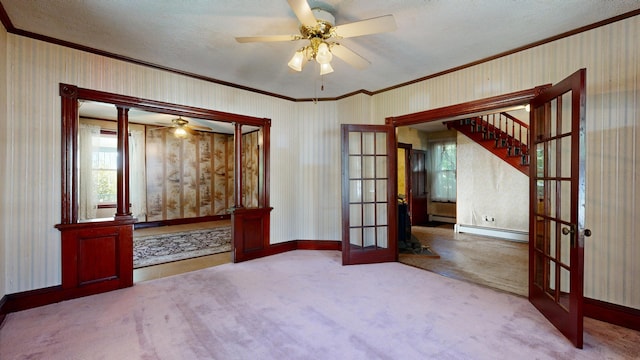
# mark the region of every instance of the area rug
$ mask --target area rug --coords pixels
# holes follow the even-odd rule
[[[176,232],[164,234],[150,235],[134,237],[134,268],[138,268],[191,258],[215,254],[231,250],[231,227],[217,227],[217,228],[193,230],[181,232]]]

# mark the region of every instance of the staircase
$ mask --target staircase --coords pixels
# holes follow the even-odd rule
[[[449,129],[455,129],[470,138],[529,177],[529,130],[528,125],[516,118],[504,112],[491,114],[464,119],[448,121],[444,123]]]

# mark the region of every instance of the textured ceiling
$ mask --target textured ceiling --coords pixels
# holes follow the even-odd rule
[[[398,29],[392,32],[345,39],[340,42],[371,62],[367,69],[357,70],[338,59],[331,61],[335,71],[321,79],[315,66],[309,64],[299,73],[289,69],[286,64],[296,49],[302,46],[303,42],[237,43],[235,36],[298,34],[298,21],[286,0],[162,0],[0,0],[10,22],[8,31],[36,34],[147,63],[294,99],[333,98],[361,90],[374,92],[486,58],[632,11],[640,9],[638,0],[347,0],[309,1],[311,7],[321,7],[333,13],[338,25],[388,14],[394,15]]]

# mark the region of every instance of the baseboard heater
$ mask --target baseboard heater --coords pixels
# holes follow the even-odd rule
[[[529,238],[528,232],[513,230],[493,228],[483,227],[470,225],[456,224],[455,223],[454,230],[457,233],[466,233],[485,236],[495,237],[518,242],[528,242]]]

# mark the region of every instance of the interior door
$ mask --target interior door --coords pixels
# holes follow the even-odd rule
[[[397,187],[395,129],[390,125],[342,125],[342,247],[343,265],[397,261]]]
[[[586,70],[582,69],[556,85],[545,89],[531,103],[530,128],[532,136],[531,156],[529,266],[529,300],[542,313],[578,348],[583,348],[583,285],[584,263],[584,237],[590,235],[590,231],[584,228],[585,210],[585,108],[586,104],[585,85]]]
[[[420,150],[412,149],[410,158],[411,174],[411,206],[410,204],[412,225],[422,225],[428,222],[428,210],[427,206],[428,202],[428,195],[426,179],[426,151]]]

